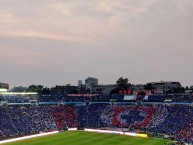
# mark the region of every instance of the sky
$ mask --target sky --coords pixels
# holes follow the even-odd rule
[[[64,85],[68,84],[77,85],[78,80],[84,80],[88,77],[93,77],[98,78],[100,84],[113,84],[121,77],[128,78],[130,83],[135,84],[143,84],[148,82],[163,81],[180,81],[183,86],[188,86],[193,85],[193,0],[0,0],[0,82],[5,82],[9,83],[11,87],[16,86],[27,86],[33,84],[39,84],[50,87],[57,85]]]

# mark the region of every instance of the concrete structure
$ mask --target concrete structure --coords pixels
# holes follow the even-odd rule
[[[5,89],[9,89],[9,84],[0,82],[0,88]]]
[[[109,95],[111,91],[117,87],[117,85],[113,84],[115,85],[110,84],[108,85],[96,85],[92,86],[92,93],[98,94]]]
[[[85,81],[86,89],[91,91],[89,92],[92,93],[92,88],[93,86],[97,86],[98,84],[98,79],[90,77],[88,77]]]
[[[162,90],[166,91],[175,89],[182,88],[181,84],[178,82],[166,82],[162,81],[160,82],[153,82],[149,84],[153,85],[151,86],[158,90]]]
[[[135,91],[144,90],[144,85],[142,84],[135,84],[137,85],[133,85],[129,88],[131,88],[131,90]]]
[[[80,88],[83,84],[82,80],[78,80],[78,87]]]

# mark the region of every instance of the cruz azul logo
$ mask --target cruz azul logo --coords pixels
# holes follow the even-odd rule
[[[115,107],[113,110],[113,117],[112,122],[113,126],[120,127],[127,127],[132,126],[141,127],[145,127],[149,122],[154,115],[155,110],[150,110],[150,108],[146,108],[126,107]]]

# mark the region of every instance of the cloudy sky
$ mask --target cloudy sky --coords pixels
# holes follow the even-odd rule
[[[100,84],[113,84],[120,76],[127,77],[133,84],[145,83],[153,81],[179,81],[184,85],[193,85],[193,0],[0,0],[0,82],[6,82],[13,86],[36,84],[41,84],[50,87],[50,86],[70,84],[76,85],[78,80],[83,80],[89,76],[98,78]]]

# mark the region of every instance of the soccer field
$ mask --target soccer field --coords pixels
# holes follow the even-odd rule
[[[168,140],[160,139],[146,138],[134,137],[126,136],[115,134],[106,134],[89,132],[81,131],[66,131],[68,132],[64,132],[57,134],[41,137],[30,139],[19,141],[16,142],[3,144],[4,145],[162,145],[166,142],[168,142]]]

